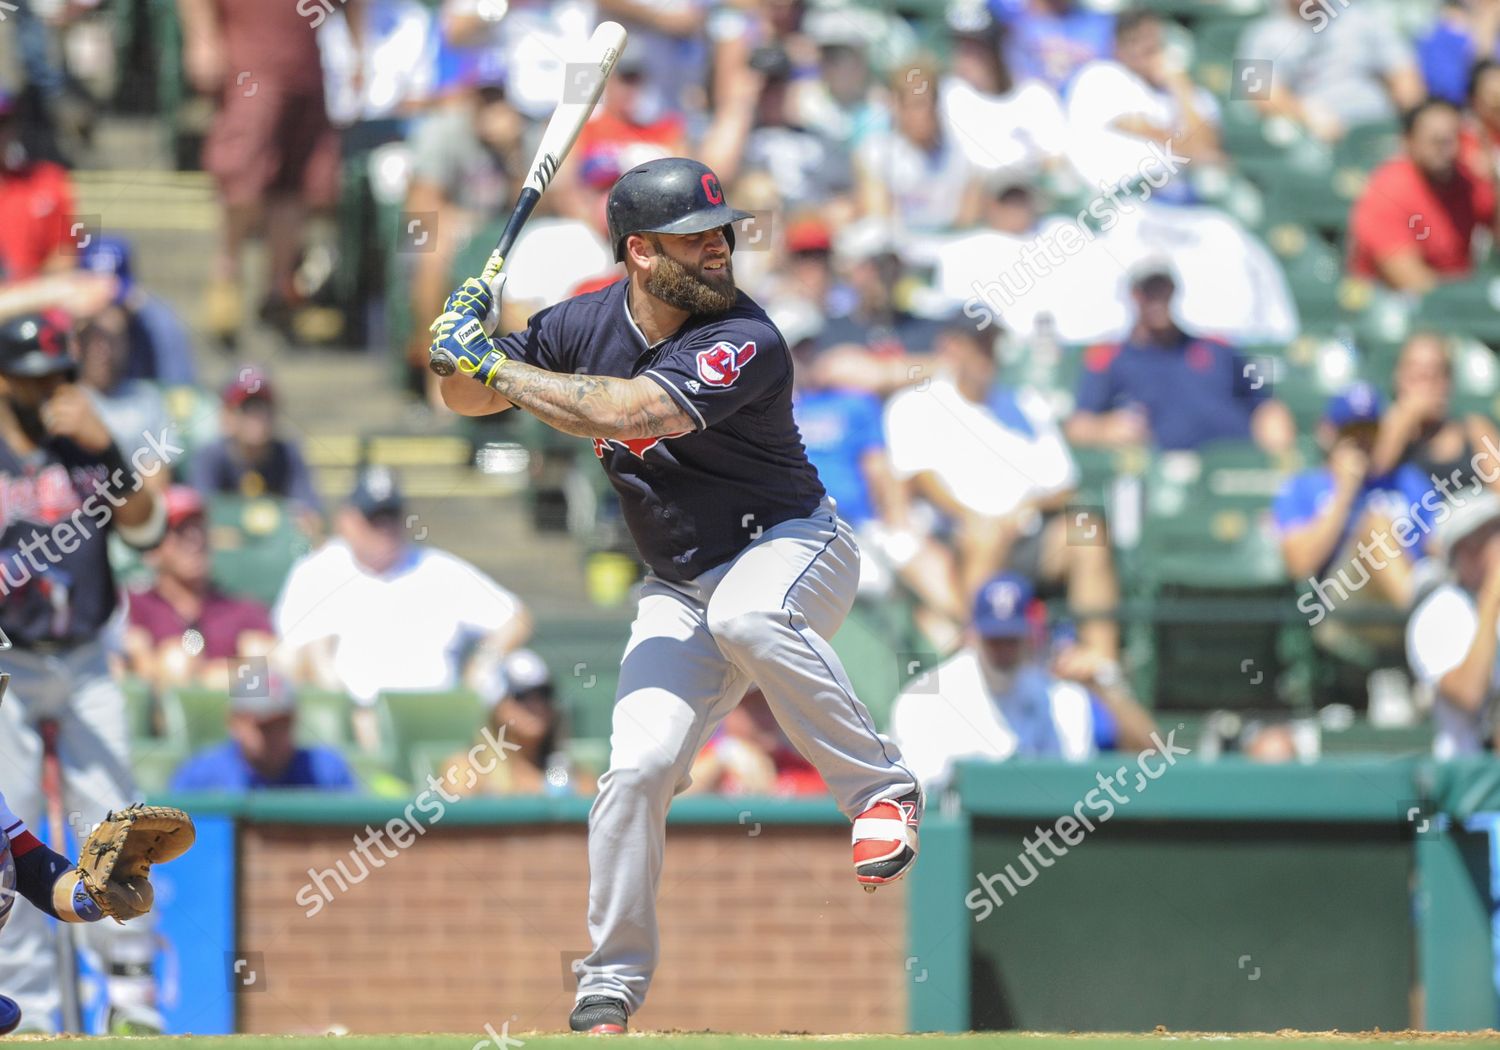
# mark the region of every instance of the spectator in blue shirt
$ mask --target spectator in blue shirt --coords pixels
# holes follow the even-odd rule
[[[991,9],[995,17],[1007,26],[1007,63],[1018,81],[1034,77],[1044,81],[1060,94],[1065,94],[1076,72],[1089,61],[1114,57],[1114,14],[1082,9],[1072,0],[991,0]]]
[[[116,303],[124,309],[127,319],[129,347],[123,378],[127,380],[150,380],[166,386],[193,385],[196,381],[196,365],[191,337],[184,322],[166,302],[134,281],[131,244],[121,237],[94,233],[80,253],[79,264],[82,270],[115,276],[118,281]]]
[[[1374,475],[1369,460],[1378,433],[1384,404],[1378,391],[1368,383],[1356,383],[1330,400],[1317,434],[1326,457],[1324,466],[1290,478],[1271,508],[1287,569],[1296,581],[1309,580],[1317,599],[1328,611],[1354,604],[1405,609],[1414,598],[1414,565],[1423,557],[1435,512],[1443,503],[1426,474],[1404,463],[1387,474]],[[1392,641],[1399,645],[1399,625]],[[1312,621],[1317,628],[1323,615]]]
[[[1210,442],[1252,440],[1270,453],[1288,452],[1295,439],[1295,423],[1284,405],[1270,398],[1267,383],[1255,366],[1222,341],[1192,336],[1177,325],[1171,306],[1178,286],[1170,264],[1159,260],[1147,260],[1132,271],[1131,294],[1138,318],[1125,343],[1093,346],[1086,353],[1076,393],[1075,411],[1066,424],[1066,435],[1073,445],[1115,447],[1149,444],[1160,450],[1194,450]]]
[[[1466,104],[1471,71],[1479,61],[1500,58],[1500,4],[1493,0],[1451,0],[1442,7],[1428,32],[1417,41],[1416,49],[1422,75],[1429,95],[1446,100],[1461,107]]]
[[[229,739],[189,758],[173,777],[170,787],[174,791],[241,792],[266,789],[316,789],[328,791],[353,791],[359,786],[353,772],[338,751],[323,746],[301,747],[295,743],[296,700],[288,686],[278,677],[272,675],[264,695],[234,695],[231,700],[228,724]]]

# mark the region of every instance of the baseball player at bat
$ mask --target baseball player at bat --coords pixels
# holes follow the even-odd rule
[[[77,865],[45,846],[11,810],[0,793],[0,933],[9,921],[18,895],[50,917],[66,923],[94,923],[107,917],[123,922],[149,913],[155,900],[149,877],[151,866],[178,858],[192,846],[196,834],[191,819],[179,809],[136,806],[110,815],[90,834]],[[23,1019],[17,1002],[0,994],[0,1037],[15,1031]],[[10,677],[0,672],[0,699],[1,703]]]
[[[488,285],[471,278],[450,298],[434,326],[432,353],[452,355],[458,370],[442,381],[443,397],[453,410],[475,417],[519,406],[562,432],[588,438],[621,500],[626,521],[649,571],[623,661],[613,720],[610,767],[601,780],[589,823],[591,953],[579,965],[578,999],[570,1023],[575,1031],[621,1034],[646,997],[659,954],[656,908],[668,804],[687,785],[693,757],[754,682],[792,742],[818,768],[853,827],[854,877],[869,889],[900,879],[916,860],[923,795],[896,747],[878,732],[828,642],[852,606],[859,576],[859,551],[804,452],[791,412],[792,362],[783,338],[761,307],[736,288],[733,273],[734,224],[751,216],[728,205],[716,174],[694,159],[666,158],[639,165],[621,176],[607,198],[608,232],[626,278],[536,312],[525,330],[493,340],[480,324],[494,303]]]

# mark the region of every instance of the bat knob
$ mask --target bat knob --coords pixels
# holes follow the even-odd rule
[[[449,377],[457,372],[457,362],[450,352],[444,350],[436,350],[431,352],[429,362],[429,370],[441,377]]]

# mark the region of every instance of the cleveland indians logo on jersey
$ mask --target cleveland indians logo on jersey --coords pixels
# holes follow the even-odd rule
[[[717,387],[729,387],[739,378],[741,371],[756,354],[756,345],[752,340],[738,347],[727,341],[722,341],[707,349],[699,352],[696,359],[698,375],[705,384]]]
[[[686,435],[691,431],[683,431],[659,436],[631,439],[612,439],[594,438],[594,450],[598,458],[603,458],[611,445],[621,446],[639,458],[643,459],[646,452],[662,441]]]

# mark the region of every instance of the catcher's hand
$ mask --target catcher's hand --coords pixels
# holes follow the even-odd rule
[[[121,811],[111,813],[96,827],[83,847],[77,871],[79,883],[102,912],[120,922],[139,917],[150,911],[154,902],[154,890],[149,879],[152,864],[170,862],[182,855],[194,844],[196,834],[192,819],[184,812],[176,808],[135,805]]]

